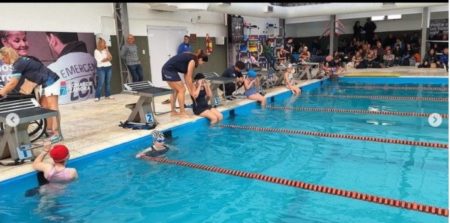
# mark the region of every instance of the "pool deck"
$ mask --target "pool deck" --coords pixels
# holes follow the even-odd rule
[[[126,94],[116,94],[114,100],[101,100],[95,103],[93,99],[73,104],[60,105],[61,121],[62,130],[64,137],[63,143],[70,149],[72,159],[79,157],[112,147],[119,144],[149,135],[154,130],[137,130],[125,129],[118,126],[120,121],[126,120],[131,111],[124,105],[137,101],[138,96]],[[448,76],[448,73],[442,69],[422,69],[407,67],[397,67],[393,68],[354,70],[350,70],[347,72],[364,73],[362,72],[373,73],[383,72],[390,73],[402,73],[402,76]],[[159,124],[156,129],[161,130],[169,129],[176,126],[198,120],[200,117],[192,115],[192,109],[186,109],[192,116],[188,118],[173,117],[168,113],[156,116]],[[32,168],[31,161],[23,164],[14,166],[4,166],[0,165],[0,182],[34,171]],[[236,99],[216,108],[220,111],[228,110],[243,105],[254,102],[247,99]],[[170,111],[170,105],[160,103],[170,97],[168,96],[155,97],[156,112],[161,112]],[[267,89],[267,97],[289,91],[283,86]],[[321,80],[300,81],[299,87],[316,82]],[[35,143],[40,144],[41,140]]]

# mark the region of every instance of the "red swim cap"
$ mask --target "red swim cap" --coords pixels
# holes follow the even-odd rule
[[[69,151],[67,147],[63,145],[58,144],[58,145],[53,146],[53,147],[50,152],[50,156],[51,156],[55,163],[62,162],[66,159],[67,159],[69,155]]]

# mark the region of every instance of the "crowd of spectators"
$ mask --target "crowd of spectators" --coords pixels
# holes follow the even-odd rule
[[[448,33],[440,31],[435,35],[430,37],[427,46],[427,53],[424,55],[420,55],[420,38],[418,32],[398,34],[390,33],[383,39],[375,32],[376,28],[376,24],[368,19],[365,25],[361,26],[359,21],[355,22],[353,29],[354,33],[350,40],[346,40],[341,41],[338,51],[334,51],[332,58],[335,64],[345,69],[350,68],[360,69],[369,68],[383,68],[397,66],[415,66],[421,68],[443,68],[448,69],[448,41]],[[300,42],[296,44],[291,41],[285,48],[294,53],[289,54],[291,62],[326,62],[327,51],[320,43],[322,37],[314,39],[310,44]],[[310,57],[305,60],[304,54],[306,49]]]

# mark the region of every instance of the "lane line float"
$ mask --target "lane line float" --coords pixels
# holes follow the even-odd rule
[[[420,87],[402,86],[385,86],[369,85],[365,85],[363,86],[339,86],[339,88],[343,88],[362,89],[376,89],[395,90],[421,90],[440,91],[448,91],[448,87]]]
[[[324,112],[345,113],[367,114],[382,115],[407,116],[422,117],[428,117],[432,114],[430,113],[425,113],[409,112],[387,111],[370,111],[366,110],[348,109],[327,108],[315,107],[293,107],[279,106],[275,106],[267,105],[266,108],[276,110],[292,110],[296,111],[315,112]],[[448,119],[448,114],[440,114],[442,118]]]
[[[405,201],[374,195],[331,187],[308,183],[300,181],[276,177],[255,173],[218,167],[199,164],[178,160],[170,160],[165,158],[145,156],[141,158],[152,161],[180,166],[228,175],[235,176],[262,181],[298,188],[311,191],[333,195],[358,200],[400,208],[447,217],[448,217],[449,210],[446,208],[442,208],[413,202]]]
[[[313,96],[323,97],[340,98],[348,98],[365,99],[369,99],[388,100],[401,100],[410,101],[408,100],[417,101],[423,101],[442,102],[448,102],[448,98],[438,97],[419,97],[399,96],[376,96],[356,95],[326,95],[320,94],[322,95],[310,95]]]
[[[219,127],[224,128],[241,129],[254,131],[265,132],[274,132],[290,134],[304,135],[333,138],[339,138],[355,140],[367,141],[385,143],[406,145],[427,147],[439,149],[448,149],[448,144],[433,142],[414,141],[401,139],[379,138],[378,137],[364,136],[346,134],[319,132],[300,130],[285,129],[279,128],[274,128],[250,126],[235,125],[225,124],[220,124],[216,126]]]

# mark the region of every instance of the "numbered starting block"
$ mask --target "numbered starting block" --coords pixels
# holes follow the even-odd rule
[[[137,82],[124,84],[124,93],[127,93],[140,96],[137,102],[132,104],[127,104],[126,107],[132,110],[132,111],[127,120],[128,122],[132,122],[145,124],[152,120],[154,124],[157,124],[156,118],[154,98],[155,96],[169,95],[174,92],[170,89],[155,87],[153,85],[150,81],[141,81]]]
[[[25,99],[6,101],[0,101],[0,123],[1,127],[0,136],[0,159],[4,159],[0,164],[6,165],[17,164],[21,163],[26,160],[35,158],[33,152],[32,154],[31,144],[27,130],[30,123],[34,121],[55,116],[60,120],[59,111],[51,110],[40,107],[39,103],[33,98],[27,98]],[[59,134],[62,138],[61,130],[59,128]],[[11,158],[11,160],[6,160],[7,158]]]

